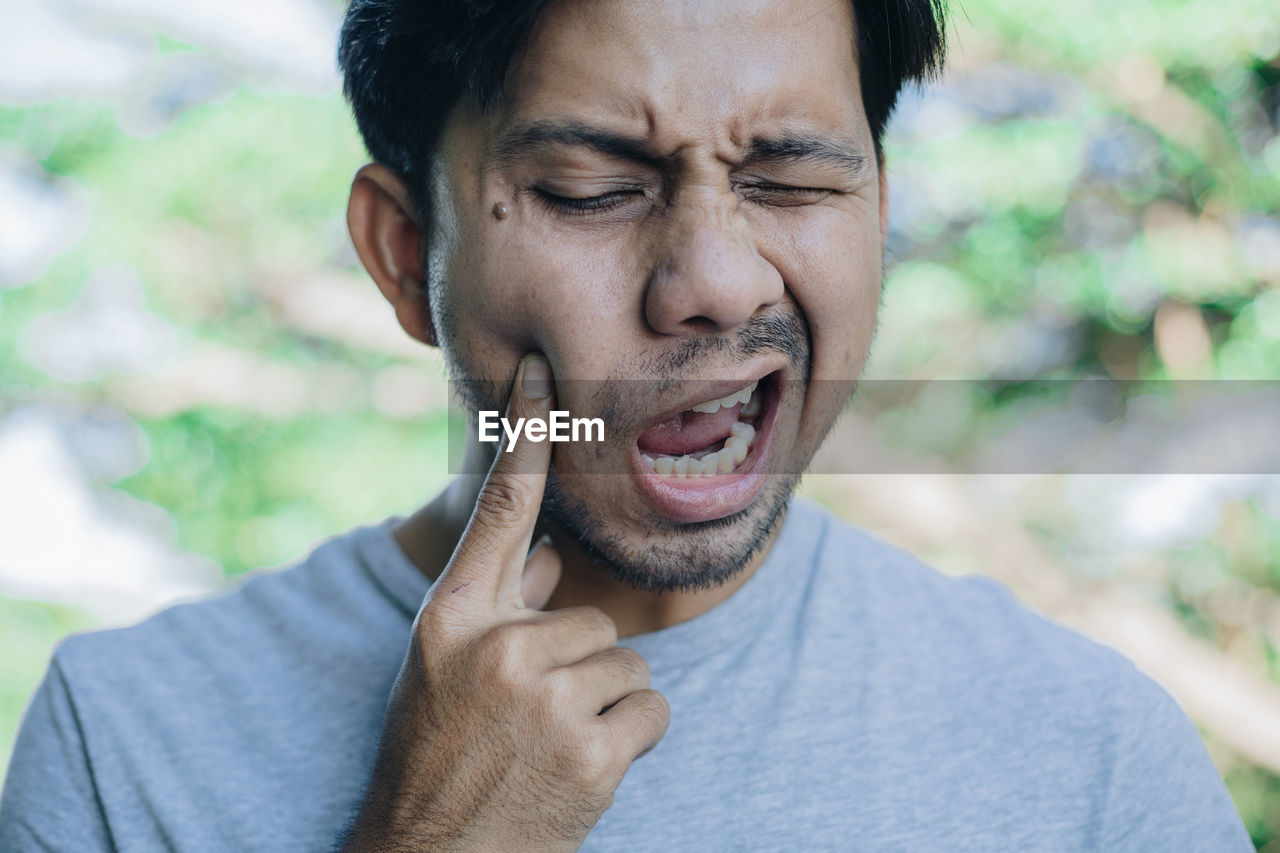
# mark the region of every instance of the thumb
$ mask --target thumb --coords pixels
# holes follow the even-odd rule
[[[521,594],[524,607],[537,610],[544,608],[554,592],[561,575],[561,560],[549,537],[544,535],[535,546],[525,564],[521,584]]]

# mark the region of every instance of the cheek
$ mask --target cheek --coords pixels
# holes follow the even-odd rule
[[[615,347],[601,346],[605,341],[616,345],[627,338],[626,320],[631,316],[625,270],[630,266],[616,246],[565,233],[528,206],[511,204],[507,219],[473,223],[466,246],[450,269],[449,288],[460,342],[466,342],[467,357],[473,366],[489,365],[501,376],[524,354],[536,348],[547,355],[558,378],[564,379],[600,379],[613,375],[613,364],[604,356]]]
[[[831,211],[832,215],[818,218],[801,228],[792,229],[787,236],[783,275],[792,297],[804,313],[812,336],[812,379],[853,380],[859,375],[873,335],[880,298],[882,259],[878,214],[869,204],[855,212]]]

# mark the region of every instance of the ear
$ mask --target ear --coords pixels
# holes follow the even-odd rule
[[[368,273],[395,311],[398,322],[411,337],[429,345],[437,343],[425,290],[426,285],[421,264],[423,232],[417,220],[409,192],[398,176],[383,164],[371,163],[361,168],[353,178],[347,214],[348,227],[354,247]]]

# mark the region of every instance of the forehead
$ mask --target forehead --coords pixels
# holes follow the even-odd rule
[[[741,148],[757,133],[778,128],[854,131],[865,124],[859,87],[851,2],[844,0],[560,0],[551,4],[535,26],[524,51],[512,65],[503,112],[511,120],[556,116],[593,119],[648,136],[654,148],[672,150],[698,143]]]

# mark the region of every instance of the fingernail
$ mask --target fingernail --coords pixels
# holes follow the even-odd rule
[[[545,546],[550,546],[552,541],[549,534],[543,534],[532,546],[528,551],[526,559],[530,559],[538,549]]]
[[[523,394],[526,398],[534,400],[546,398],[550,395],[552,390],[550,365],[542,355],[528,355],[522,360],[520,386]]]

